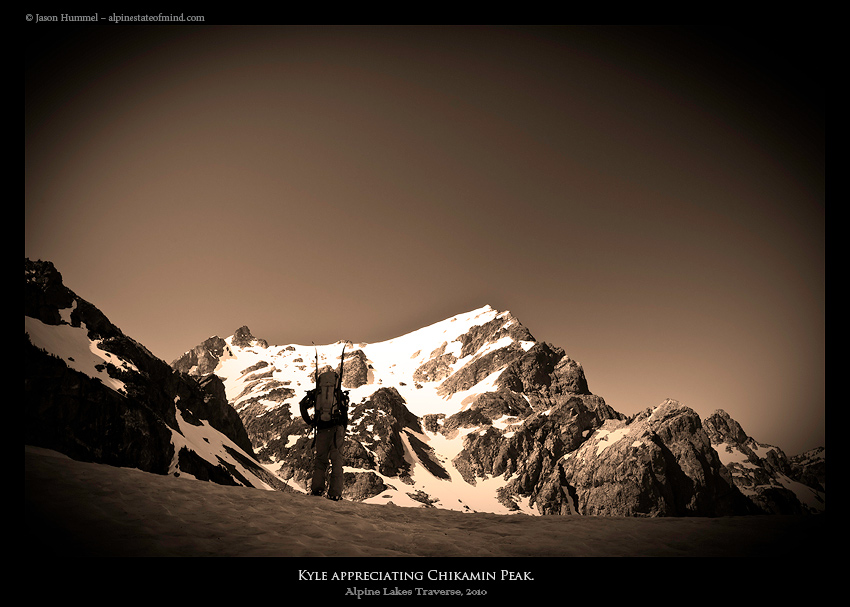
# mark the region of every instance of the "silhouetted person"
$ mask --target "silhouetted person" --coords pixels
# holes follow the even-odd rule
[[[306,423],[315,429],[314,445],[315,449],[315,461],[310,494],[320,496],[324,494],[329,464],[331,469],[327,492],[327,498],[340,501],[343,487],[343,459],[341,450],[344,442],[346,428],[348,421],[348,395],[342,391],[338,376],[334,371],[326,371],[319,376],[316,388],[309,391],[300,404],[301,414]],[[311,408],[315,410],[312,417],[309,412]]]

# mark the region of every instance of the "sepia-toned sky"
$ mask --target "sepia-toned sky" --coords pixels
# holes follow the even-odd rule
[[[272,344],[382,341],[486,304],[511,311],[538,339],[557,345],[583,365],[591,391],[626,415],[675,397],[705,417],[722,407],[752,436],[793,454],[825,444],[825,172],[824,92],[816,32],[800,38],[753,30],[631,27],[396,27],[76,26],[34,23],[27,27],[25,106],[25,257],[53,261],[69,288],[101,309],[121,329],[168,363],[211,335],[228,336],[243,325]]]

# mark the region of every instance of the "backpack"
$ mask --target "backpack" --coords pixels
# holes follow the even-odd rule
[[[330,369],[318,376],[315,389],[309,390],[300,403],[301,416],[308,425],[318,429],[323,429],[339,425],[348,426],[348,408],[349,402],[348,391],[341,390],[341,382],[337,383],[338,375]],[[343,347],[340,365],[340,373],[341,375],[344,358],[345,347]],[[307,411],[311,408],[315,408],[315,417],[311,417]],[[318,372],[318,351],[316,357],[317,374]]]
[[[316,422],[326,424],[333,422],[339,423],[341,419],[341,413],[336,391],[337,385],[337,377],[335,372],[331,371],[327,371],[319,376],[318,385],[315,402]]]

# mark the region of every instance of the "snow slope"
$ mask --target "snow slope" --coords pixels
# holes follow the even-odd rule
[[[490,390],[497,376],[488,378],[472,389],[446,397],[437,394],[440,382],[420,382],[418,388],[413,378],[415,371],[431,357],[432,352],[445,344],[444,354],[454,355],[457,359],[451,366],[451,372],[457,371],[472,359],[509,344],[511,338],[505,338],[500,342],[486,344],[482,349],[461,358],[461,344],[455,339],[475,326],[489,322],[500,316],[509,317],[509,313],[496,311],[488,305],[384,342],[351,344],[346,346],[346,355],[350,356],[353,350],[362,350],[370,363],[369,383],[349,391],[352,404],[367,398],[381,386],[395,386],[405,400],[408,409],[415,415],[457,413],[473,396]],[[284,382],[296,392],[291,401],[293,415],[298,415],[297,404],[306,392],[313,387],[313,374],[318,354],[318,366],[338,366],[345,342],[322,345],[289,344],[264,348],[260,346],[239,347],[233,344],[233,335],[225,339],[229,351],[223,356],[214,372],[225,381],[229,401],[239,410],[240,402],[263,390],[262,382],[249,392],[245,391],[246,369],[266,361],[274,370],[267,380]],[[526,351],[534,342],[522,342]],[[508,317],[506,324],[516,322]]]
[[[348,582],[337,588],[326,585],[311,587],[298,581],[298,571],[345,571],[422,570],[432,570],[465,572],[510,569],[513,564],[537,573],[529,583],[480,585],[444,584],[436,587],[487,588],[491,596],[514,592],[528,600],[530,590],[563,593],[563,580],[552,574],[553,561],[529,561],[526,557],[729,556],[793,559],[795,573],[800,574],[800,567],[817,566],[825,556],[826,516],[775,516],[707,518],[555,517],[503,516],[483,513],[467,514],[427,508],[397,508],[344,501],[333,502],[296,493],[225,486],[76,461],[52,451],[26,447],[26,554],[42,558],[52,556],[235,556],[324,557],[316,560],[274,561],[274,576],[300,592],[334,591],[325,598],[342,598],[349,586],[379,590],[383,587],[417,588],[424,583]],[[396,557],[449,557],[449,561],[412,561],[401,564]],[[326,557],[357,557],[357,561],[341,562]],[[488,557],[467,561],[456,557]]]

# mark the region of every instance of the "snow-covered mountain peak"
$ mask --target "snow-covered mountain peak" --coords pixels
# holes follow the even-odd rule
[[[474,383],[482,386],[465,385],[459,390],[443,390],[443,381],[473,361],[507,348],[517,352],[529,350],[535,343],[531,335],[510,312],[496,310],[488,304],[385,341],[369,343],[340,340],[331,344],[295,344],[273,345],[254,337],[246,326],[225,339],[211,338],[173,363],[175,367],[191,374],[214,373],[224,381],[229,400],[237,410],[258,400],[265,392],[276,391],[269,406],[277,406],[284,394],[294,416],[297,404],[306,391],[313,387],[316,370],[328,366],[337,370],[345,346],[344,385],[350,392],[351,402],[358,402],[368,397],[379,387],[392,387],[399,391],[410,411],[417,415],[454,413],[468,404],[470,397],[493,389],[499,372],[507,366],[508,359]],[[198,364],[200,360],[210,361],[205,365]]]

